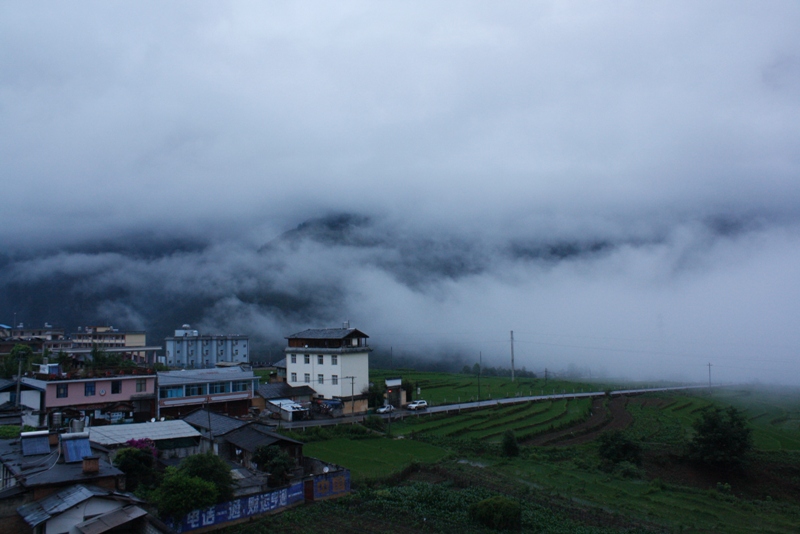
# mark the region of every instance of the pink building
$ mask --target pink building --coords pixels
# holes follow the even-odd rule
[[[26,383],[44,390],[44,410],[48,415],[48,420],[52,426],[57,426],[69,419],[81,419],[91,425],[100,425],[125,420],[146,421],[155,415],[155,393],[156,375],[114,375],[93,378],[59,379],[46,380],[27,378],[21,379]]]

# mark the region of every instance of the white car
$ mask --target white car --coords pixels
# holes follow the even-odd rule
[[[426,409],[428,405],[427,401],[423,400],[415,400],[417,401],[413,401],[406,406],[406,409],[415,411],[418,410],[422,410]]]
[[[381,414],[390,413],[394,411],[394,406],[390,404],[387,404],[377,408],[376,413]]]

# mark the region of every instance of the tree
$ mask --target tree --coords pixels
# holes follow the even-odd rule
[[[270,485],[280,486],[288,482],[290,474],[295,466],[295,461],[282,449],[274,444],[270,446],[259,446],[256,450],[253,456],[253,461],[258,465],[258,469],[271,475]]]
[[[213,483],[195,476],[191,476],[173,467],[169,467],[160,486],[150,493],[148,500],[156,505],[161,516],[179,519],[193,510],[206,508],[218,502],[218,494],[217,489]]]
[[[519,502],[515,501],[504,496],[495,496],[472,504],[469,508],[469,515],[472,520],[485,526],[493,529],[502,530],[520,530],[521,526],[522,509]]]
[[[751,432],[744,414],[735,408],[707,407],[700,413],[700,418],[693,423],[693,427],[696,433],[688,447],[689,457],[698,462],[717,467],[732,467],[740,464],[753,446]]]
[[[157,472],[155,468],[155,461],[154,457],[150,451],[144,449],[133,447],[127,447],[119,450],[114,457],[113,464],[126,474],[126,491],[135,492],[140,486],[145,488],[154,486],[157,480]]]
[[[602,459],[613,464],[617,464],[623,462],[629,462],[638,466],[641,466],[641,446],[637,443],[627,438],[619,431],[605,432],[600,436],[599,443],[599,454]]]
[[[510,428],[504,432],[502,444],[503,452],[505,456],[514,457],[519,455],[520,451],[519,446],[514,433]]]
[[[210,452],[189,456],[183,460],[178,467],[179,472],[189,477],[197,477],[212,484],[215,488],[218,502],[224,502],[233,499],[233,478],[229,467],[224,460]]]

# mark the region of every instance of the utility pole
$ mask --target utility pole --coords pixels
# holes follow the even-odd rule
[[[548,370],[549,369],[545,368],[545,373],[544,371],[545,378],[545,382],[547,382],[548,376]]]
[[[514,357],[514,338],[513,329],[510,333],[511,353],[511,381],[514,382],[515,380]]]
[[[479,365],[478,386],[478,399],[480,402],[481,394],[481,385],[482,363],[482,352],[479,352]]]
[[[709,389],[711,386],[711,368],[712,364],[710,362],[706,365],[708,365],[708,383]]]
[[[390,368],[394,369],[393,368],[393,346],[390,346]]]
[[[354,413],[354,381],[355,377],[353,376],[346,376],[348,377],[344,377],[344,379],[350,379],[351,381],[351,417]]]

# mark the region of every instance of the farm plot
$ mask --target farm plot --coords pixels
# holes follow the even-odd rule
[[[355,482],[384,478],[401,470],[413,462],[430,463],[439,461],[449,453],[444,449],[415,440],[393,440],[384,438],[356,440],[340,438],[331,440],[309,443],[303,449],[306,455],[349,468]]]
[[[472,411],[453,416],[433,416],[425,418],[407,418],[401,423],[396,423],[394,431],[400,434],[414,433],[457,438],[499,441],[503,433],[510,429],[522,440],[527,439],[560,426],[578,422],[587,417],[591,402],[587,397],[579,399],[560,399],[556,401],[530,402],[519,405],[501,406]]]

